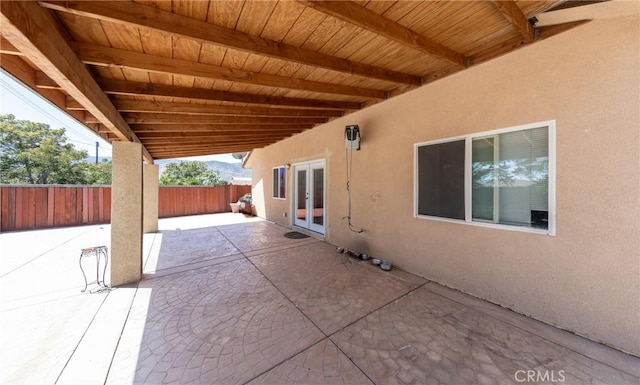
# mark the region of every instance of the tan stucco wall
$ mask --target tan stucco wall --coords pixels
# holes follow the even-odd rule
[[[271,167],[308,160],[327,159],[327,241],[390,260],[398,267],[640,356],[640,87],[639,20],[637,12],[621,17],[596,20],[570,31],[418,89],[252,153],[247,165],[253,169],[254,200],[258,215],[287,226],[291,224],[292,170],[287,171],[287,201],[271,199]],[[413,147],[415,143],[547,120],[557,120],[557,236],[549,236],[413,218]],[[353,153],[353,225],[367,229],[362,235],[350,233],[343,218],[347,211],[344,126],[358,123],[362,132],[362,150]]]

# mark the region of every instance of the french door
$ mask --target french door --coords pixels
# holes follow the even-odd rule
[[[325,161],[318,161],[309,163],[294,165],[294,225],[314,231],[321,234],[325,233]]]

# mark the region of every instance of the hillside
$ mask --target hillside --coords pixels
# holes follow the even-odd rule
[[[251,169],[243,169],[240,162],[236,163],[229,163],[211,160],[211,161],[202,162],[207,165],[207,167],[217,172],[224,181],[230,181],[233,177],[244,178],[251,178]],[[159,171],[161,175],[167,164],[181,162],[178,160],[156,160],[155,163],[159,165]],[[86,161],[91,163],[95,162],[95,157],[87,157]],[[110,161],[111,157],[99,157],[100,162],[107,160]]]
[[[229,163],[211,160],[213,161],[202,162],[207,165],[207,167],[217,172],[222,180],[229,181],[232,177],[247,178],[251,177],[251,169],[244,169],[241,167],[241,163]],[[159,165],[160,173],[161,174],[168,163],[177,163],[181,161],[175,160],[157,160],[155,163]]]

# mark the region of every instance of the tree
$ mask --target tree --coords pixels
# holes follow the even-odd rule
[[[219,175],[214,171],[208,168],[204,163],[196,161],[189,161],[187,162],[171,163],[167,165],[160,178],[160,185],[223,185],[227,183],[220,179]]]
[[[64,128],[56,129],[50,129],[48,125],[24,120],[16,120],[14,116],[10,115],[0,115],[0,183],[29,184],[83,184],[85,180],[84,160],[88,154],[84,151],[76,150],[73,145],[67,142]]]
[[[84,184],[93,185],[111,185],[112,179],[112,162],[109,160],[103,160],[98,163],[85,163],[84,167],[85,171],[85,179]]]

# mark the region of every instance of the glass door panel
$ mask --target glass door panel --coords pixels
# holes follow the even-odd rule
[[[312,208],[313,212],[313,216],[312,223],[321,227],[325,226],[324,225],[324,168],[317,167],[316,165],[313,169],[312,179],[313,183],[313,206]]]
[[[307,171],[308,167],[300,166],[295,166],[295,184],[296,188],[295,195],[295,211],[294,224],[300,226],[308,228],[308,221],[307,217],[308,205],[308,188]]]
[[[295,188],[294,197],[294,225],[308,229],[319,233],[324,234],[325,230],[325,171],[325,162],[318,162],[296,165],[294,167],[294,184]]]

